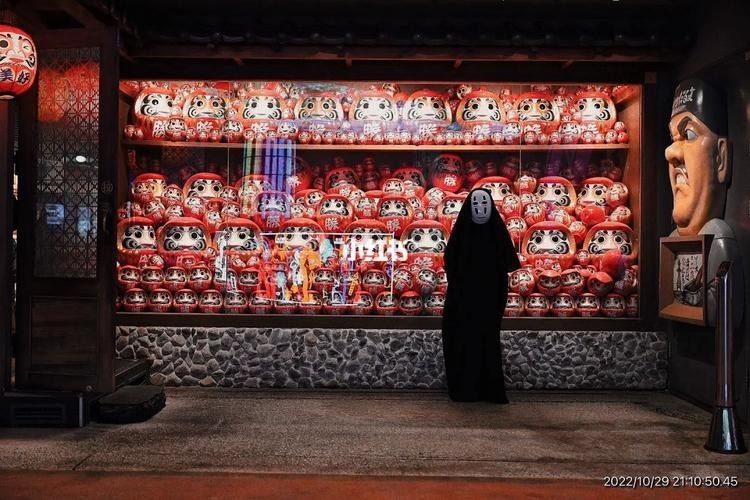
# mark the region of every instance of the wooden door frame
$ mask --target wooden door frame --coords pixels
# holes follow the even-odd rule
[[[17,267],[19,288],[17,314],[18,348],[16,373],[18,386],[40,389],[58,389],[61,377],[57,375],[35,374],[31,378],[31,294],[38,296],[50,295],[59,297],[61,290],[70,289],[81,290],[97,299],[97,371],[96,382],[80,389],[93,392],[110,392],[114,390],[114,309],[115,231],[114,202],[118,130],[118,95],[119,73],[118,34],[115,29],[50,30],[33,35],[38,48],[63,48],[100,47],[99,112],[99,162],[98,166],[99,184],[98,194],[97,279],[44,278],[44,283],[35,283],[34,272],[35,234],[32,229],[36,216],[37,153],[37,108],[38,86],[34,87],[21,98],[20,119],[22,124],[19,143],[24,147],[19,152],[22,175],[19,175],[19,222],[18,255],[24,255],[28,260]]]
[[[7,101],[0,101],[0,255],[6,256],[0,263],[0,395],[11,388],[11,371],[12,343],[11,339],[13,288],[14,282],[12,270],[13,253],[12,240],[14,208],[12,188],[14,171],[13,156],[14,105]]]

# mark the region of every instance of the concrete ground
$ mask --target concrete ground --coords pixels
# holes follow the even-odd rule
[[[663,392],[510,392],[511,405],[499,406],[483,403],[453,403],[441,392],[245,391],[192,389],[168,389],[167,407],[149,422],[119,426],[94,423],[82,429],[0,429],[0,493],[4,479],[24,477],[22,471],[82,471],[92,473],[130,472],[167,473],[230,473],[336,475],[353,475],[432,478],[488,478],[508,480],[583,480],[590,485],[600,484],[606,476],[668,476],[670,480],[684,476],[736,476],[740,482],[750,482],[750,455],[719,455],[703,450],[711,414]]]
[[[731,456],[708,453],[703,448],[711,415],[668,394],[645,392],[561,393],[511,392],[512,404],[503,407],[484,403],[452,403],[442,393],[275,391],[239,391],[208,389],[170,389],[166,408],[149,422],[119,426],[94,423],[82,429],[0,429],[0,469],[108,471],[197,471],[303,473],[385,474],[457,476],[565,478],[601,478],[607,475],[664,474],[737,475],[750,481],[750,455]]]

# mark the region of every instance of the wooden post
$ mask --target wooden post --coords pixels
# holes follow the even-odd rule
[[[0,262],[0,395],[11,387],[11,342],[13,290],[14,283],[12,267],[13,261],[12,233],[13,229],[13,195],[12,191],[14,170],[13,165],[13,106],[7,101],[0,101],[0,256],[4,256]]]

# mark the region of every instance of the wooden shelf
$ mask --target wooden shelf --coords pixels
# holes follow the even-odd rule
[[[293,148],[300,151],[323,151],[327,150],[342,151],[473,151],[481,152],[498,151],[547,151],[552,150],[556,151],[583,150],[629,150],[629,144],[595,144],[549,145],[424,145],[417,146],[413,145],[372,145],[308,144],[292,144]],[[122,140],[122,146],[140,148],[188,148],[211,149],[244,149],[248,146],[243,143],[180,142],[162,141],[142,141]]]
[[[139,313],[117,312],[115,321],[116,325],[123,326],[186,327],[242,327],[269,328],[345,328],[410,330],[414,329],[437,330],[441,329],[442,318],[430,316],[359,316],[353,315],[337,316],[329,315],[229,314],[173,313]],[[504,318],[503,323],[503,330],[548,331],[637,331],[650,330],[644,319],[632,318],[565,318],[547,317],[541,318],[523,317],[521,318]]]

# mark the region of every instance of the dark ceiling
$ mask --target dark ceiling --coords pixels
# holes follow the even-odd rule
[[[555,61],[570,64],[574,61],[602,62],[671,63],[684,56],[694,39],[702,12],[708,3],[683,0],[472,0],[364,0],[356,1],[334,0],[268,0],[246,1],[218,0],[11,0],[4,2],[16,8],[20,23],[32,31],[47,29],[117,27],[121,34],[121,56],[132,65],[177,58],[189,61],[218,60],[241,66],[253,60],[343,61],[349,66],[355,61],[411,60],[452,62],[456,68],[465,62]]]

